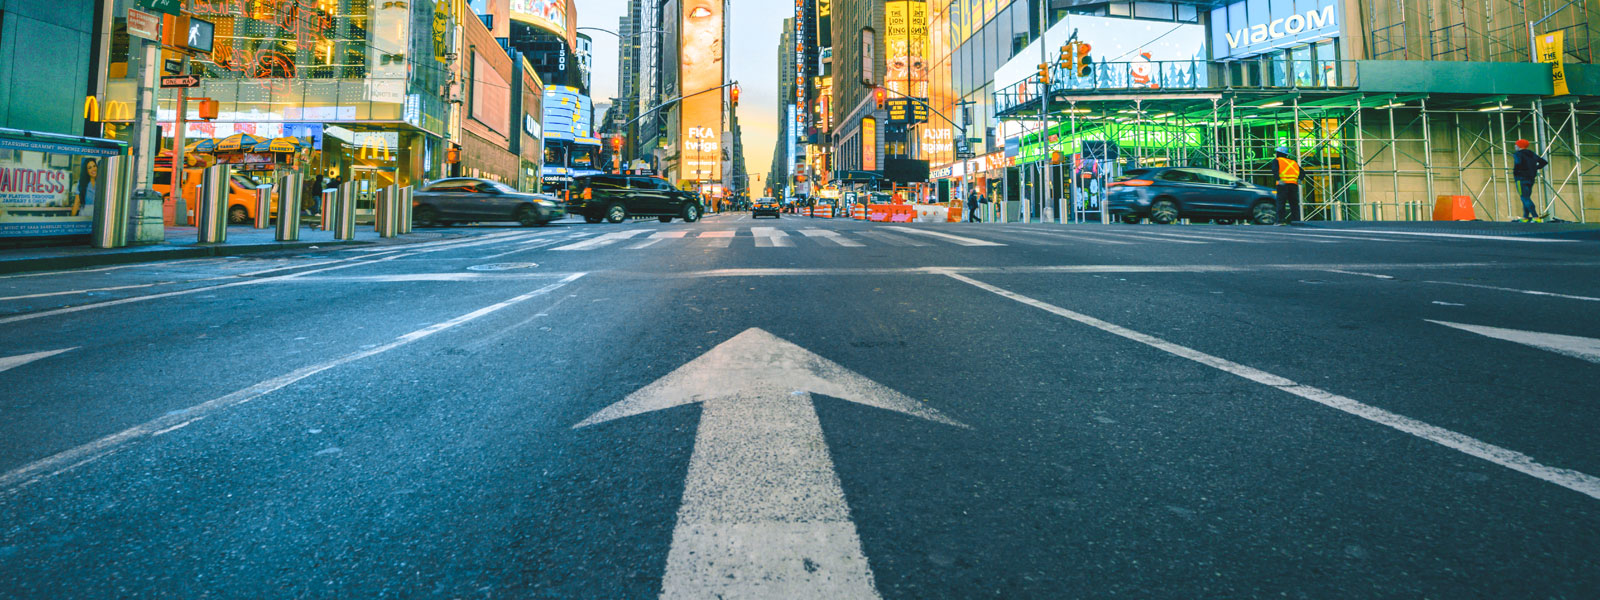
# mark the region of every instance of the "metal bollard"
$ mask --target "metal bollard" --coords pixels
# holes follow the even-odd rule
[[[392,184],[380,189],[377,193],[375,205],[375,229],[381,238],[392,238],[399,234],[399,212],[398,204],[400,194],[397,186]]]
[[[337,204],[337,199],[339,191],[335,188],[321,190],[320,219],[320,229],[323,231],[331,231],[333,228],[333,219]]]
[[[254,226],[257,229],[267,229],[270,225],[270,215],[272,199],[272,191],[273,187],[270,185],[260,185],[255,190],[256,196]]]
[[[276,241],[298,241],[300,233],[303,175],[296,173],[288,173],[278,178],[279,200],[279,207],[275,235]]]
[[[92,201],[92,245],[97,248],[113,248],[127,246],[127,228],[124,224],[128,211],[130,198],[126,190],[128,157],[118,155],[100,159],[98,177],[94,183],[95,197],[87,200]]]
[[[402,234],[407,234],[412,232],[413,220],[413,191],[415,189],[411,186],[400,187],[399,208],[399,216],[398,231]]]
[[[198,209],[198,242],[203,243],[225,243],[227,235],[227,205],[231,168],[227,165],[215,165],[204,170]]]
[[[334,221],[334,237],[338,240],[355,240],[355,219],[357,182],[347,182],[340,186],[335,208],[336,214]]]

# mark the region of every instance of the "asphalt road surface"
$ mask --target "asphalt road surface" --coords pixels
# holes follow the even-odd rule
[[[0,276],[0,596],[11,598],[714,598],[1278,598],[1600,598],[1600,243],[1580,240],[1297,228],[910,224],[717,215],[700,222],[456,228],[463,236],[413,243]]]

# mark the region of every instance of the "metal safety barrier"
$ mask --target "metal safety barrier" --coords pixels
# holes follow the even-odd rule
[[[256,188],[254,227],[257,229],[267,229],[270,225],[270,219],[273,189],[271,185],[261,185]]]
[[[275,240],[280,242],[291,241],[298,241],[300,233],[303,175],[299,173],[287,173],[278,178],[277,187],[279,191],[279,206],[275,234]]]
[[[338,240],[355,240],[355,217],[357,186],[357,182],[346,182],[340,186],[335,203],[334,230],[334,237]]]
[[[86,199],[84,210],[92,210],[92,245],[97,248],[113,248],[126,246],[128,229],[125,225],[130,204],[126,186],[130,178],[129,168],[132,162],[127,156],[104,157],[100,163],[99,173],[94,185],[95,194],[93,198]]]
[[[227,231],[228,193],[230,189],[231,167],[225,164],[210,167],[204,170],[198,205],[198,242],[203,243],[226,243]]]
[[[327,188],[320,191],[320,229],[323,231],[331,231],[333,228],[333,219],[339,191],[337,188]]]

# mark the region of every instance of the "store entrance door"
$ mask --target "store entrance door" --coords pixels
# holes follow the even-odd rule
[[[358,222],[375,222],[375,200],[377,191],[396,182],[395,173],[393,167],[375,167],[359,165],[353,165],[351,169],[351,181],[356,183],[356,213]]]

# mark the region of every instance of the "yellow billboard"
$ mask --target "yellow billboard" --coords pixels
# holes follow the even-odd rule
[[[687,97],[682,101],[679,116],[681,179],[694,181],[721,181],[721,142],[723,103],[723,92],[718,88],[724,84],[722,0],[688,0],[681,5],[680,72],[681,89]]]
[[[886,3],[886,18],[887,32],[884,39],[887,46],[885,84],[895,96],[902,95],[920,98],[928,97],[928,77],[927,54],[929,36],[926,3],[921,1],[896,0]]]
[[[1536,45],[1538,62],[1552,64],[1553,95],[1558,96],[1569,95],[1570,93],[1564,70],[1564,31],[1559,30],[1537,37]]]

